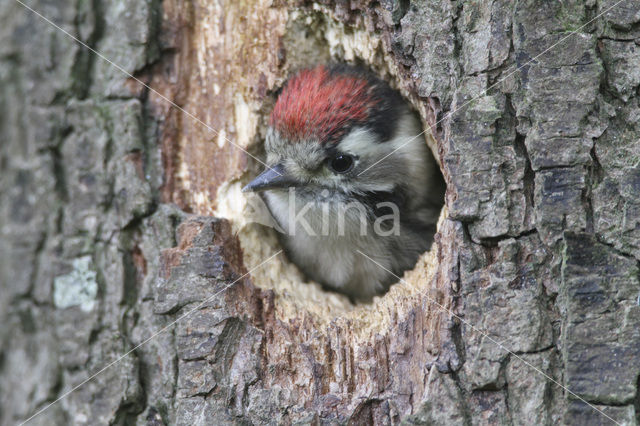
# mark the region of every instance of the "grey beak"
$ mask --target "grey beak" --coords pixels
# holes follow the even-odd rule
[[[242,189],[242,192],[250,192],[248,191],[258,192],[264,190],[275,188],[285,188],[295,186],[297,182],[296,180],[287,175],[282,164],[279,164],[267,169]]]

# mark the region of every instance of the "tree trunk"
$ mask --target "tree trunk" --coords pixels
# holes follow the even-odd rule
[[[636,200],[640,185],[640,0],[544,1],[359,0],[288,3],[282,1],[180,0],[32,0],[27,5],[59,26],[58,30],[15,0],[0,3],[0,319],[0,423],[59,424],[399,424],[638,424],[640,420],[640,203]],[[259,159],[268,115],[277,89],[294,69],[334,59],[367,65],[399,89],[420,114],[447,183],[446,205],[432,249],[387,295],[360,306],[307,282],[280,251],[274,231],[250,220],[251,203],[240,194],[240,187],[260,169]],[[61,28],[102,54],[110,64],[62,32]]]

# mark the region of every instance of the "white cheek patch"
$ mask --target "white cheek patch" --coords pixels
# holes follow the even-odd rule
[[[413,114],[407,113],[400,118],[398,123],[397,130],[392,139],[385,141],[378,141],[376,135],[370,130],[363,128],[356,128],[352,131],[339,143],[337,147],[339,151],[356,155],[360,157],[367,167],[385,157],[384,161],[395,155],[399,154],[415,160],[416,163],[424,163],[426,144],[421,134],[422,133],[419,121]]]
[[[344,186],[355,192],[374,191],[392,191],[395,187],[394,182],[405,180],[402,176],[411,176],[410,185],[420,185],[427,181],[431,171],[431,167],[426,159],[429,157],[428,148],[423,137],[419,120],[412,113],[407,113],[400,117],[395,135],[389,141],[378,141],[376,135],[370,130],[363,128],[355,128],[336,146],[340,152],[349,153],[359,157],[356,167],[356,176],[344,181]],[[376,169],[384,169],[384,172]]]
[[[341,140],[337,146],[339,152],[352,154],[360,157],[361,161],[374,159],[385,154],[386,150],[387,149],[381,148],[380,144],[376,142],[376,135],[369,130],[362,128],[356,128]]]

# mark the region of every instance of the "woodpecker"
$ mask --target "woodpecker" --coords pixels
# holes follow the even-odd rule
[[[386,291],[404,271],[413,268],[419,256],[431,246],[444,196],[444,183],[431,153],[422,137],[420,121],[399,93],[368,70],[343,64],[317,66],[299,71],[284,84],[270,116],[265,145],[267,169],[242,189],[259,193],[281,230],[280,238],[287,255],[307,277],[330,289],[346,294],[354,301],[370,302],[373,297]],[[368,259],[363,254],[378,262],[382,267]]]

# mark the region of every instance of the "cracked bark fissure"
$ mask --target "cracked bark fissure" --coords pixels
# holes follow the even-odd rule
[[[584,27],[616,0],[547,2],[543,0],[323,2],[311,3],[152,0],[30,1],[32,7],[223,134],[221,139],[13,1],[0,3],[0,320],[0,424],[18,424],[249,270],[255,249],[231,221],[211,216],[223,210],[221,194],[233,194],[234,181],[259,168],[223,138],[260,153],[259,142],[275,91],[292,69],[317,61],[346,59],[366,63],[390,81],[411,101],[435,135],[434,143],[448,187],[447,211],[435,244],[437,265],[427,274],[425,261],[407,278],[419,291],[393,290],[372,309],[324,318],[290,294],[298,287],[268,288],[254,276],[242,280],[32,420],[29,424],[398,424],[611,424],[605,417],[487,339],[479,329],[619,423],[631,425],[640,423],[640,203],[636,200],[640,181],[640,1],[626,0]],[[433,301],[452,309],[464,322],[438,309]],[[577,32],[540,57],[535,57],[573,31]],[[271,272],[291,278],[285,266]]]

